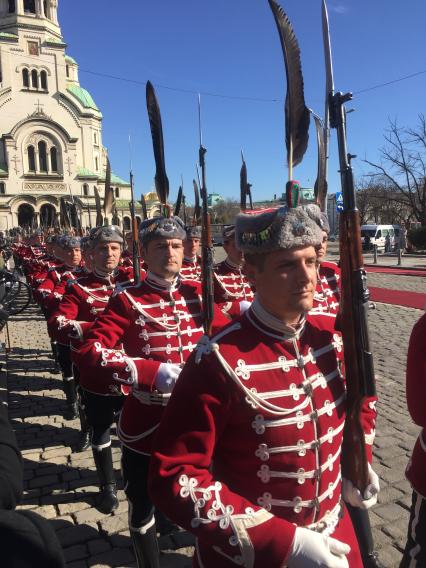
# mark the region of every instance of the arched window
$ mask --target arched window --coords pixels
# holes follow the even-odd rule
[[[48,87],[47,86],[47,75],[46,71],[41,71],[40,76],[41,89],[42,89],[47,91]]]
[[[16,11],[16,5],[15,0],[8,0],[8,12],[11,13],[15,13]]]
[[[69,65],[66,65],[66,75],[68,79],[70,76],[69,69]]]
[[[83,195],[86,197],[90,196],[89,195],[89,188],[88,184],[83,184]]]
[[[28,13],[35,14],[36,12],[35,0],[24,0],[24,13]]]
[[[43,140],[38,143],[39,163],[39,170],[42,172],[46,173],[48,172],[47,159],[47,149],[46,144]]]
[[[27,150],[28,154],[28,163],[29,171],[31,172],[35,172],[36,170],[35,150],[34,146],[30,145]]]
[[[95,158],[95,170],[98,171],[99,171],[99,160],[97,156]]]
[[[25,88],[29,88],[29,73],[28,69],[24,68],[22,71],[23,85]]]
[[[46,18],[50,18],[49,4],[48,0],[43,0],[43,7],[44,15]]]
[[[123,218],[123,230],[128,231],[129,231],[131,227],[130,218],[126,216],[124,217]]]
[[[52,146],[50,150],[50,159],[51,171],[54,172],[58,173],[58,166],[57,151],[56,147]]]
[[[38,89],[38,74],[36,70],[33,70],[31,73],[31,78],[32,86],[34,89]]]
[[[4,195],[6,192],[5,184],[4,182],[0,182],[0,195]]]
[[[120,192],[119,188],[115,188],[115,197],[118,198],[120,197]]]

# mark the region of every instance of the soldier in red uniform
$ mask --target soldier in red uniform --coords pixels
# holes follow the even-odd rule
[[[150,492],[154,502],[171,519],[198,536],[194,566],[221,568],[235,566],[280,568],[285,566],[311,568],[318,566],[362,568],[362,563],[355,535],[343,502],[340,463],[342,436],[345,418],[345,385],[342,370],[342,339],[333,327],[333,321],[320,315],[310,316],[316,284],[317,260],[315,247],[321,243],[321,231],[302,208],[281,209],[254,215],[239,214],[236,223],[237,245],[244,253],[248,276],[257,294],[251,308],[211,339],[204,338],[188,361],[176,386],[157,433],[151,461]],[[370,500],[364,501],[354,487],[358,505],[369,507],[377,500],[377,476],[370,469]],[[363,426],[368,433],[374,428],[375,412],[366,404],[363,415]]]
[[[243,253],[237,249],[235,241],[235,225],[226,225],[223,230],[223,247],[227,255],[226,259],[215,266],[214,271],[215,280],[214,285],[215,302],[224,304],[224,312],[232,318],[241,315],[252,303],[254,296],[252,288],[243,271]]]
[[[201,236],[201,226],[185,226],[186,234],[186,238],[184,241],[184,255],[180,274],[183,280],[194,280],[200,282],[201,280],[201,259],[199,255]]]
[[[180,275],[183,253],[183,241],[186,237],[184,226],[178,217],[157,217],[142,222],[140,229],[140,239],[143,255],[149,267],[146,278],[137,286],[125,288],[114,294],[105,312],[98,318],[78,353],[78,363],[92,378],[95,388],[103,388],[105,393],[122,388],[128,393],[120,416],[118,434],[123,446],[122,469],[126,493],[129,503],[129,520],[130,532],[139,566],[159,567],[159,556],[153,506],[147,492],[147,475],[153,438],[180,372],[187,358],[195,349],[198,341],[203,333],[203,319],[200,284],[193,280],[183,280]],[[226,323],[226,319],[220,316],[219,326]]]
[[[61,300],[65,287],[67,281],[74,278],[73,271],[80,266],[81,260],[81,248],[79,237],[62,236],[57,244],[61,247],[62,264],[49,269],[47,277],[37,289],[38,296],[40,300],[43,312],[48,322]],[[78,415],[77,402],[74,385],[74,380],[71,361],[69,351],[69,342],[62,343],[55,335],[48,323],[48,333],[54,343],[58,362],[62,373],[63,381],[63,387],[66,397],[66,407],[65,418],[68,420],[74,420]]]
[[[122,249],[123,239],[118,227],[113,226],[103,226],[94,231],[91,241],[91,255],[93,263],[93,272],[71,283],[66,292],[56,312],[51,318],[49,323],[60,343],[69,345],[70,336],[74,336],[73,349],[78,347],[95,320],[104,310],[116,286],[120,282],[130,284],[127,271],[117,269]],[[80,413],[82,435],[78,449],[83,449],[88,446],[90,428],[92,432],[91,445],[101,488],[98,505],[101,512],[108,513],[118,507],[111,449],[110,429],[115,419],[116,413],[121,409],[123,397],[119,389],[111,390],[102,388],[93,377],[93,371],[78,365],[78,381],[82,391],[82,401],[83,409]],[[73,375],[72,386],[76,397],[76,386]]]
[[[308,215],[315,221],[322,232],[322,242],[317,249],[317,259],[319,263],[317,274],[317,286],[314,298],[314,306],[310,313],[311,315],[319,314],[335,319],[338,313],[340,298],[339,286],[340,282],[340,270],[336,263],[324,261],[327,250],[328,236],[330,230],[327,215],[316,206],[309,205],[304,207]],[[348,492],[349,499],[346,503],[357,537],[364,568],[384,568],[379,560],[378,555],[374,548],[374,543],[368,511],[362,508],[351,505],[352,491]],[[370,432],[364,434],[365,442],[369,447],[370,453],[375,439],[375,429]],[[377,401],[373,400],[369,402],[374,407]]]
[[[426,328],[426,315],[425,313],[415,325],[412,331],[409,343],[406,374],[406,388],[408,409],[414,422],[422,428],[415,445],[406,473],[407,478],[411,484],[413,491],[407,541],[400,568],[420,568],[426,566],[426,436],[425,432],[426,424],[426,415],[423,395],[425,391],[426,375],[426,352],[425,348]]]

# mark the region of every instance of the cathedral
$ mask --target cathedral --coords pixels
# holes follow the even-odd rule
[[[95,187],[103,199],[107,155],[102,140],[102,114],[90,93],[79,84],[78,63],[66,53],[67,46],[62,36],[58,18],[58,0],[0,0],[0,231],[20,226],[49,228],[56,224],[59,214],[61,196],[76,203],[83,227],[93,226],[95,219]],[[122,229],[129,230],[131,225],[129,207],[131,192],[129,183],[112,174],[111,183],[114,190],[118,215]],[[158,205],[155,194],[149,193],[147,204],[150,216],[154,214]],[[139,204],[137,211],[140,222],[141,209]]]

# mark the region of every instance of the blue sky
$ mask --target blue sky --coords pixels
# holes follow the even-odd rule
[[[255,199],[269,199],[282,192],[286,181],[283,102],[286,88],[282,53],[273,17],[266,0],[62,0],[59,4],[59,16],[68,52],[80,64],[80,81],[91,93],[104,115],[103,142],[108,148],[113,170],[128,180],[129,160],[128,135],[132,136],[133,166],[137,195],[152,190],[155,171],[149,127],[146,111],[144,85],[100,76],[93,73],[120,77],[142,83],[149,79],[156,87],[162,114],[171,202],[175,198],[182,173],[188,202],[192,200],[192,183],[198,152],[197,92],[218,94],[223,96],[202,95],[203,135],[206,152],[208,191],[239,199],[240,149],[244,152]],[[378,160],[389,117],[403,125],[415,127],[418,114],[425,111],[426,73],[379,89],[357,94],[360,90],[425,70],[424,23],[426,19],[426,2],[422,0],[328,0],[336,89],[354,91],[353,113],[348,116],[348,150],[359,157],[352,163],[357,178],[370,171],[362,159]],[[306,104],[322,116],[324,111],[324,70],[321,27],[321,0],[284,0],[280,3],[290,17],[301,47]],[[316,140],[312,121],[309,148],[302,164],[295,169],[294,176],[305,186],[312,186],[316,176]],[[332,133],[329,184],[330,193],[340,189],[335,133]]]

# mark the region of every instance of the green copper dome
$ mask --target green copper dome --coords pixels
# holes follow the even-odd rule
[[[76,98],[77,98],[84,107],[95,110],[99,112],[99,109],[93,99],[90,93],[85,89],[77,85],[72,84],[67,87],[67,90]]]

